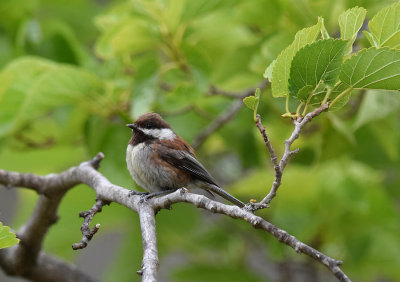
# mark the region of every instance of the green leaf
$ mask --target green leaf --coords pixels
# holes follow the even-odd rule
[[[333,88],[329,97],[329,100],[333,102],[334,100],[335,102],[336,103],[332,103],[329,107],[329,111],[335,111],[340,109],[347,104],[353,92],[347,85],[341,82],[340,82]],[[339,95],[343,95],[339,97],[338,99],[338,97]]]
[[[256,116],[259,103],[260,96],[261,92],[259,88],[257,88],[254,96],[249,96],[244,98],[243,101],[245,105],[249,108],[254,111],[254,119],[256,122]]]
[[[376,40],[377,48],[385,46],[393,48],[400,48],[400,2],[397,2],[381,10],[373,17],[369,23],[369,28],[371,33]]]
[[[297,53],[293,59],[290,71],[289,85],[290,95],[297,97],[299,90],[308,85],[312,86],[314,88],[322,81],[327,85],[333,87],[337,80],[339,74],[344,52],[347,42],[342,40],[326,39],[328,40],[320,40],[304,47],[300,50]]]
[[[400,96],[395,93],[387,91],[370,90],[366,93],[356,117],[353,127],[354,131],[360,128],[365,124],[381,119],[394,112],[398,111],[400,108]]]
[[[263,75],[265,77],[263,78],[267,78],[271,83],[272,81],[272,77],[273,71],[276,61],[277,60],[273,60],[269,66],[268,66]]]
[[[362,25],[365,18],[367,12],[365,8],[359,7],[355,7],[342,13],[339,17],[339,23],[340,29],[341,39],[348,40],[348,42],[345,54],[350,54],[352,51],[352,46],[355,40],[356,40],[357,34]]]
[[[256,97],[254,96],[248,96],[250,97],[245,97],[243,100],[244,104],[250,109],[254,111],[258,103],[258,101]]]
[[[18,243],[19,241],[19,239],[17,239],[15,234],[11,232],[9,227],[2,224],[2,222],[0,222],[0,249],[10,247]]]
[[[293,34],[288,32],[280,31],[280,32],[267,38],[261,45],[261,54],[255,53],[260,56],[259,63],[261,64],[265,71],[264,76],[269,73],[268,78],[271,82],[272,76],[273,67],[276,61],[277,56],[290,44],[292,43],[293,39]],[[265,64],[267,63],[270,65],[265,69]]]
[[[274,97],[283,97],[289,94],[288,86],[288,82],[291,64],[293,58],[297,52],[299,50],[306,45],[314,42],[321,33],[322,28],[323,24],[323,18],[319,18],[317,24],[315,25],[301,30],[296,33],[294,41],[285,49],[281,53],[277,58],[275,64],[273,68],[271,85],[272,89],[272,93]]]
[[[322,82],[319,86],[314,89],[312,89],[313,91],[313,96],[312,96],[310,101],[310,105],[317,106],[319,106],[324,99],[327,93],[327,88]],[[300,94],[301,90],[300,90],[298,95],[300,99]],[[331,93],[335,88],[336,87],[333,87]]]
[[[302,101],[303,101],[307,100],[309,96],[315,87],[311,85],[304,85],[298,92],[297,97]]]
[[[371,33],[365,30],[362,31],[364,35],[367,39],[371,45],[373,47],[374,47],[378,48],[378,44],[377,41]]]
[[[120,21],[116,24],[109,27],[100,37],[96,43],[95,48],[96,53],[102,58],[109,59],[119,56],[129,54],[135,54],[156,49],[159,35],[156,28],[149,22],[138,18],[132,19],[128,18]]]
[[[321,38],[323,39],[327,39],[331,38],[324,24],[321,26]]]
[[[345,61],[340,72],[340,80],[349,87],[354,88],[380,89],[385,90],[400,90],[400,50],[397,50],[385,48],[377,49],[371,46],[371,48],[360,51],[357,55]]]

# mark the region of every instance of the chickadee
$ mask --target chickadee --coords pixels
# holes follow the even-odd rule
[[[198,187],[217,194],[240,207],[245,207],[244,203],[234,197],[218,186],[210,174],[196,158],[193,148],[182,138],[173,132],[169,124],[161,118],[160,114],[152,113],[147,113],[142,115],[132,124],[127,124],[132,130],[132,136],[128,144],[126,158],[128,169],[135,182],[153,195],[165,194],[176,190],[183,187],[190,188]]]

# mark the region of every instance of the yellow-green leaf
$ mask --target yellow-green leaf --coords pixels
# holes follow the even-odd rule
[[[258,102],[255,96],[248,96],[250,97],[245,97],[243,100],[244,103],[249,109],[254,110],[256,107],[257,102]]]
[[[276,61],[277,60],[273,60],[270,65],[269,65],[265,71],[263,76],[269,80],[271,83],[272,81],[272,75],[273,71]]]
[[[345,54],[348,54],[352,52],[352,46],[355,40],[356,40],[357,34],[362,25],[365,18],[367,12],[364,8],[360,7],[353,7],[355,8],[349,9],[342,13],[339,17],[339,23],[340,29],[341,39],[348,40],[347,46]]]
[[[249,108],[254,111],[254,120],[256,120],[256,116],[259,102],[261,92],[259,88],[257,88],[254,96],[249,96],[244,98],[243,101],[245,105]]]
[[[0,249],[10,247],[18,243],[19,241],[14,233],[9,230],[11,229],[7,226],[4,226],[1,221],[0,224]]]
[[[385,48],[377,49],[371,46],[371,48],[360,51],[357,55],[345,61],[340,72],[340,80],[349,87],[357,89],[358,88],[390,90],[400,90],[400,50]]]
[[[381,10],[373,17],[369,23],[369,28],[371,33],[376,40],[377,44],[377,47],[381,47],[386,46],[392,48],[400,48],[400,2],[397,2]]]
[[[307,45],[315,41],[321,33],[323,29],[323,18],[319,18],[317,24],[315,25],[301,30],[296,33],[294,41],[285,49],[281,53],[277,58],[275,64],[273,68],[271,85],[272,89],[272,95],[275,97],[283,97],[289,95],[288,82],[290,71],[291,62],[298,50]]]

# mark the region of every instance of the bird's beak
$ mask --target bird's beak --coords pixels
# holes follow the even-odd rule
[[[126,124],[126,126],[134,130],[137,129],[137,125],[135,124]]]

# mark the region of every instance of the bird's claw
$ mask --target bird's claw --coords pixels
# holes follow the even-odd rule
[[[140,203],[146,202],[149,199],[153,197],[152,193],[146,192],[140,192],[132,190],[130,191],[129,192],[128,197],[135,196],[140,196],[139,204]]]
[[[139,201],[140,203],[147,202],[147,200],[151,199],[151,198],[155,196],[151,193],[147,193],[149,192],[145,193],[144,193],[140,195],[140,201]]]

